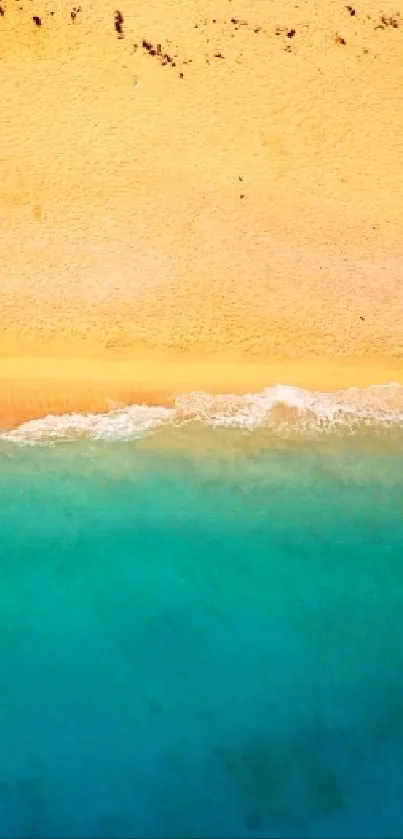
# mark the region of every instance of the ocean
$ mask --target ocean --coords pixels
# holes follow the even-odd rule
[[[322,396],[280,387],[255,396],[214,398],[196,394],[171,409],[112,406],[107,415],[45,418],[2,433],[0,445],[0,837],[403,837],[403,427],[402,388],[390,387]]]

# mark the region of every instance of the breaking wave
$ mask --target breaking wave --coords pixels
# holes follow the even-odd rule
[[[403,426],[403,385],[392,383],[364,388],[354,387],[334,392],[316,392],[285,385],[277,385],[267,388],[260,393],[241,395],[214,395],[203,392],[195,392],[177,397],[172,408],[136,404],[125,407],[118,407],[112,403],[106,413],[51,415],[26,422],[14,429],[0,434],[0,439],[10,442],[30,444],[72,440],[83,438],[93,440],[134,440],[154,432],[159,428],[192,422],[200,422],[213,427],[233,428],[251,432],[261,428],[266,428],[282,436],[298,433],[313,434],[344,430],[353,432],[361,427],[376,427]]]

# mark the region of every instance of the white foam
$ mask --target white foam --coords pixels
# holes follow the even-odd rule
[[[251,431],[261,427],[272,427],[278,425],[296,425],[299,429],[313,427],[330,427],[362,423],[403,424],[403,386],[397,383],[391,383],[387,385],[376,385],[362,389],[354,387],[334,392],[316,392],[281,384],[266,388],[263,392],[244,396],[228,395],[215,396],[203,393],[193,393],[187,396],[179,397],[176,401],[176,412],[191,415],[211,425],[247,429]]]
[[[392,383],[360,389],[355,387],[330,393],[310,391],[280,384],[267,388],[260,393],[241,395],[214,395],[203,392],[195,392],[177,397],[174,408],[134,405],[118,408],[111,403],[109,412],[96,414],[68,414],[59,416],[51,415],[24,423],[17,428],[0,435],[0,439],[18,443],[48,443],[84,438],[94,440],[134,440],[156,431],[159,427],[197,421],[214,427],[235,428],[251,432],[260,428],[268,428],[280,434],[297,432],[314,433],[339,429],[354,429],[361,425],[388,426],[403,426],[403,385]]]
[[[61,415],[48,415],[42,418],[25,422],[18,427],[0,436],[4,440],[23,443],[34,443],[85,438],[93,440],[120,440],[124,441],[136,439],[149,433],[162,424],[172,421],[175,415],[175,410],[162,407],[152,407],[144,405],[134,405],[124,408],[113,408],[106,413],[92,414],[84,414],[76,413]]]

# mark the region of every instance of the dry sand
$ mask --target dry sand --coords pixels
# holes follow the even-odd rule
[[[197,389],[248,391],[279,381],[324,388],[403,379],[403,15],[393,2],[383,6],[371,0],[347,8],[343,2],[267,0],[205,2],[153,0],[145,4],[118,0],[124,38],[114,28],[115,5],[84,0],[81,7],[58,1],[0,0],[0,168],[0,357],[1,417],[6,423],[52,411],[104,408],[105,398],[167,400],[174,392]]]

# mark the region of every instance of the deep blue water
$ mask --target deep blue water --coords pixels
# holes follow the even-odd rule
[[[189,429],[170,447],[157,439],[128,443],[81,442],[23,448],[3,443],[0,452],[0,831],[1,837],[282,836],[402,837],[403,825],[403,436],[334,439],[279,444],[212,429],[193,446]]]

